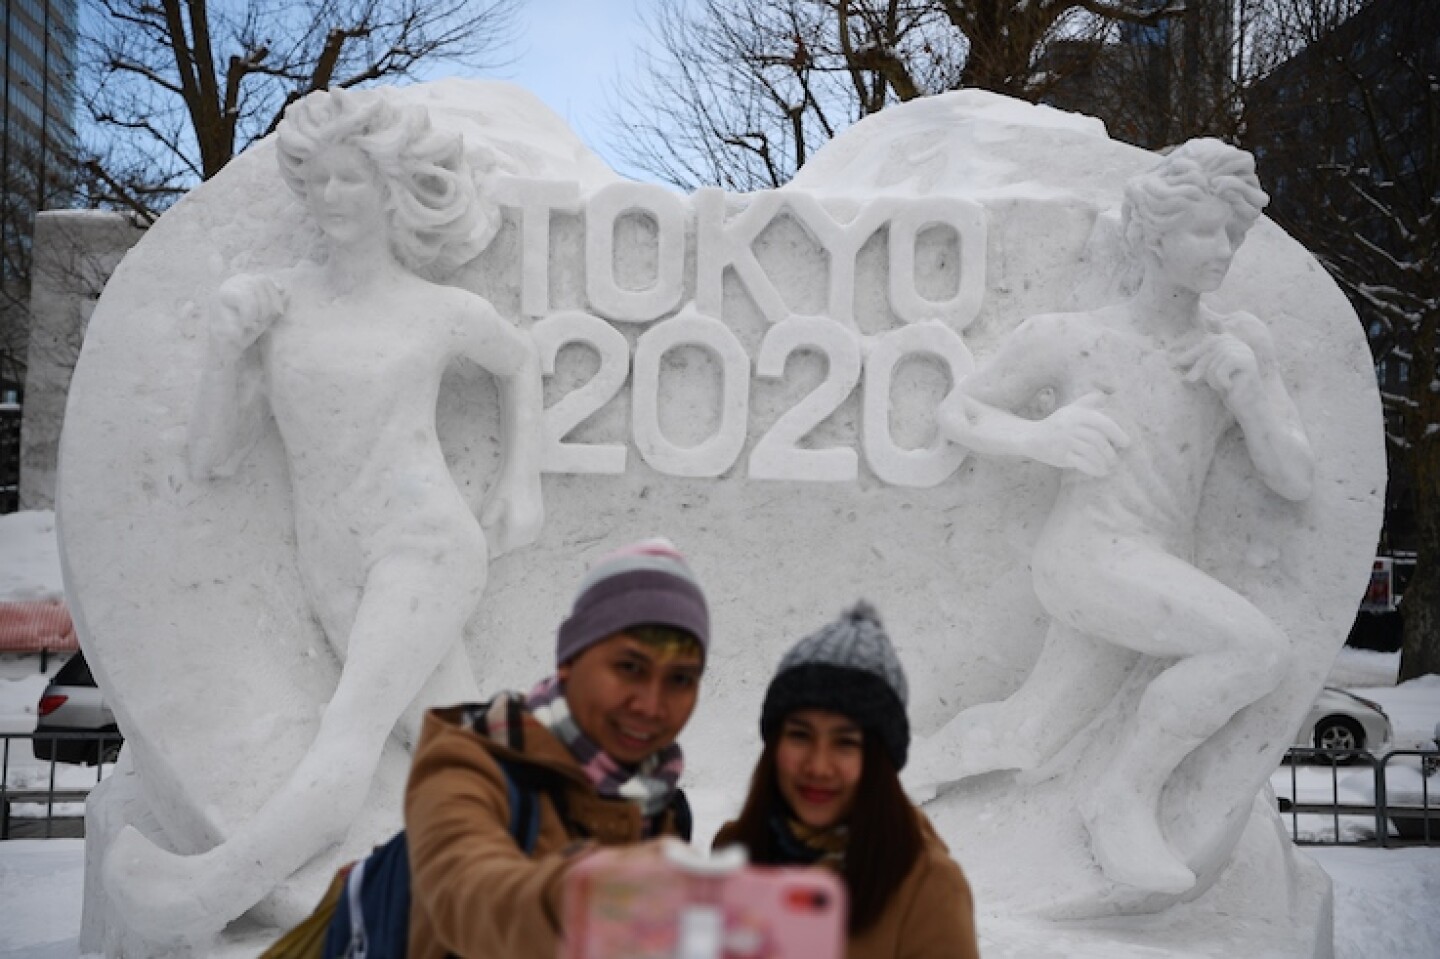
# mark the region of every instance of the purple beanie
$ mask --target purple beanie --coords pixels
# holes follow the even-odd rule
[[[704,650],[709,648],[709,615],[703,592],[681,553],[665,538],[651,538],[622,548],[599,559],[581,582],[568,617],[560,626],[557,639],[557,665],[574,659],[587,648],[629,628],[646,625],[673,627],[693,635]]]

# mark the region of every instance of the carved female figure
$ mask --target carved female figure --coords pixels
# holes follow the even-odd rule
[[[1010,699],[965,710],[943,729],[925,757],[932,781],[954,780],[998,769],[1036,769],[1057,753],[1116,690],[1084,679],[1125,666],[1139,653],[1170,663],[1146,686],[1112,763],[1082,811],[1096,859],[1110,880],[1147,890],[1176,894],[1192,887],[1196,876],[1167,843],[1159,816],[1160,793],[1179,763],[1239,711],[1274,690],[1287,670],[1289,643],[1279,627],[1249,601],[1192,564],[1201,490],[1222,436],[1237,423],[1257,473],[1276,494],[1296,502],[1310,495],[1314,459],[1296,409],[1281,379],[1266,326],[1249,314],[1219,315],[1202,302],[1202,294],[1218,289],[1245,234],[1268,199],[1257,183],[1250,155],[1213,140],[1190,141],[1126,186],[1122,216],[1127,244],[1144,271],[1133,298],[1092,312],[1033,316],[948,397],[940,412],[941,427],[955,443],[984,454],[1028,457],[1063,469],[1060,489],[1033,556],[1034,589],[1051,622],[1041,657],[1021,688]],[[1055,395],[1055,411],[1034,421],[1014,414],[1047,389]]]
[[[339,91],[314,93],[290,107],[278,129],[279,165],[285,182],[307,207],[328,244],[329,258],[270,275],[238,275],[221,286],[190,436],[190,466],[196,477],[226,476],[240,465],[257,438],[267,405],[279,429],[289,464],[299,565],[309,599],[343,668],[314,740],[286,782],[249,821],[208,852],[187,858],[164,852],[128,829],[109,854],[107,885],[139,927],[175,934],[188,926],[221,928],[315,854],[343,838],[362,804],[386,739],[397,727],[412,742],[422,704],[478,698],[461,639],[484,589],[489,556],[534,540],[543,518],[539,481],[541,374],[532,344],[478,295],[432,282],[419,272],[454,267],[478,253],[498,229],[498,211],[478,197],[460,139],[434,130],[423,108],[396,106],[383,91]],[[477,522],[449,471],[436,433],[436,406],[443,373],[454,359],[467,359],[496,377],[503,411],[503,463]]]

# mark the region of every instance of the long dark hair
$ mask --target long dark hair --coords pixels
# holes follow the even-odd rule
[[[863,933],[876,922],[922,852],[924,842],[917,814],[902,789],[894,764],[876,736],[866,734],[863,741],[862,773],[848,821],[849,836],[842,876],[849,896],[848,933],[853,936]],[[733,840],[746,848],[753,863],[770,865],[791,864],[779,849],[771,824],[773,817],[788,817],[791,813],[779,790],[775,759],[776,743],[767,742],[753,772],[749,793],[733,831]]]

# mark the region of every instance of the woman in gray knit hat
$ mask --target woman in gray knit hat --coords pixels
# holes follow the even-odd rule
[[[966,878],[927,819],[904,795],[898,776],[908,753],[907,682],[898,658],[873,607],[862,601],[831,623],[800,641],[784,656],[766,694],[760,723],[764,744],[740,818],[721,827],[713,846],[743,845],[756,865],[824,864],[836,870],[846,882],[849,900],[847,959],[975,959],[978,955],[971,894]]]

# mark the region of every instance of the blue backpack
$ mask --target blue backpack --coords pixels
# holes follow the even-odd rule
[[[402,830],[366,857],[355,862],[347,877],[344,891],[326,930],[323,953],[324,959],[404,959],[408,945],[408,929],[411,901],[411,884],[406,833]],[[510,810],[509,833],[525,855],[532,854],[538,836],[540,816],[538,790],[533,784],[520,785],[510,764],[500,761],[499,765],[504,776]]]

